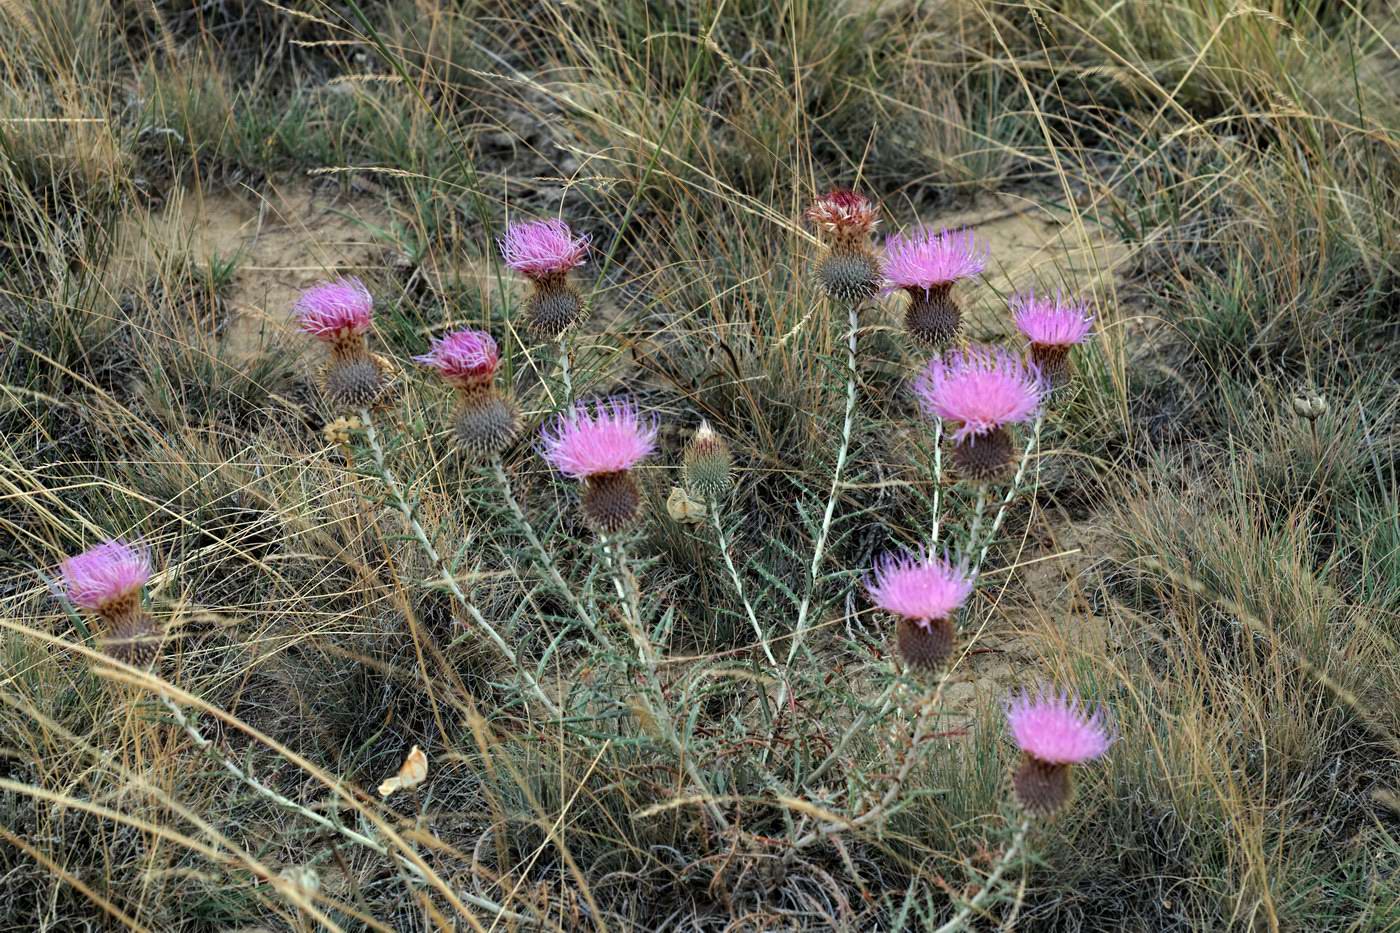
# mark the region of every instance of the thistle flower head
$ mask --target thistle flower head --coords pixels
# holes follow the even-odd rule
[[[877,561],[866,587],[873,602],[882,609],[901,618],[926,624],[934,620],[946,619],[963,606],[972,591],[974,582],[966,569],[921,552],[887,555]]]
[[[563,274],[584,263],[590,240],[588,235],[574,235],[567,223],[558,219],[510,224],[504,237],[497,242],[507,266],[527,276],[537,278]]]
[[[658,427],[654,421],[644,421],[639,415],[635,404],[625,399],[597,403],[592,411],[582,404],[563,414],[543,430],[543,456],[561,473],[575,479],[628,470],[654,451]]]
[[[301,294],[294,305],[293,310],[301,331],[319,339],[329,341],[348,334],[363,334],[370,328],[373,299],[360,279],[352,277],[319,283]]]
[[[151,574],[150,555],[145,549],[136,547],[119,540],[108,540],[61,563],[60,570],[68,598],[74,605],[84,609],[97,610],[133,596],[146,584]]]
[[[978,242],[970,229],[936,232],[931,228],[919,226],[906,234],[891,234],[885,241],[884,270],[887,290],[899,288],[926,290],[940,286],[948,286],[960,280],[978,275],[985,269],[989,253],[988,246]]]
[[[1015,422],[1026,422],[1038,412],[1046,389],[1039,372],[1005,349],[992,347],[973,347],[932,359],[914,385],[914,391],[927,415],[959,425],[951,436],[955,443]]]
[[[1012,738],[1021,750],[1036,760],[1049,764],[1079,764],[1101,756],[1112,742],[1102,709],[1087,710],[1079,699],[1064,692],[1056,695],[1043,688],[1032,694],[1024,692],[1008,700],[1005,711]]]
[[[841,235],[867,235],[879,222],[877,206],[864,196],[848,189],[834,189],[828,193],[817,198],[805,213],[806,219],[820,231]]]
[[[1033,345],[1065,347],[1083,342],[1092,331],[1093,319],[1085,302],[1068,300],[1058,293],[1052,298],[1028,292],[1014,297],[1011,302],[1016,327]]]
[[[464,384],[488,383],[494,375],[499,364],[499,354],[497,344],[489,334],[482,331],[462,329],[433,340],[428,353],[413,357],[416,362],[435,368],[447,380]]]

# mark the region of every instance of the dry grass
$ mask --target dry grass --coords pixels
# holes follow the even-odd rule
[[[995,702],[1010,685],[1052,678],[1110,706],[1121,735],[1105,764],[1084,771],[1079,799],[979,911],[982,928],[1069,930],[1383,930],[1400,928],[1400,512],[1396,249],[1400,224],[1400,23],[1387,2],[787,2],[610,2],[0,1],[0,726],[0,929],[894,929],[938,926],[975,894],[1012,839],[1004,791],[1010,750]],[[853,792],[884,788],[909,724],[903,713],[855,735],[823,781],[804,778],[890,681],[887,641],[856,583],[874,554],[927,533],[932,442],[902,387],[920,356],[900,338],[893,299],[863,327],[853,442],[790,709],[771,725],[761,653],[708,529],[670,522],[663,505],[686,434],[704,416],[734,444],[742,482],[726,513],[747,595],[784,654],[828,492],[845,400],[844,333],[808,282],[813,243],[797,219],[816,189],[854,183],[881,199],[891,228],[945,217],[999,191],[1043,218],[1102,275],[1085,275],[1101,324],[1078,387],[1047,425],[1033,492],[1016,499],[969,618],[975,640],[928,758],[911,770],[892,817],[795,851],[790,843]],[[667,423],[646,490],[655,507],[631,546],[686,756],[643,703],[635,655],[588,650],[577,607],[551,581],[491,475],[456,456],[440,387],[412,372],[378,425],[388,461],[460,584],[553,696],[574,696],[575,721],[550,720],[448,592],[385,492],[362,435],[329,437],[310,352],[285,324],[247,336],[259,276],[286,290],[339,271],[363,274],[378,299],[375,348],[402,361],[451,324],[490,327],[532,429],[561,405],[553,350],[517,328],[520,292],[492,249],[507,217],[561,215],[593,234],[593,317],[573,346],[581,395],[627,388]],[[211,257],[199,240],[146,241],[147,218],[187,199],[238,197],[274,215],[285,188],[356,208],[371,258],[353,268],[244,268],[246,251]],[[58,560],[110,535],[140,536],[159,555],[150,606],[172,629],[164,660],[150,675],[114,665],[52,587]],[[586,611],[620,634],[626,617],[564,487],[524,442],[506,460],[518,497]],[[429,781],[383,803],[372,791],[416,743],[429,753]],[[966,534],[973,496],[960,487],[945,492],[949,534]],[[1329,411],[1313,422],[1294,413],[1295,395],[1323,396]]]

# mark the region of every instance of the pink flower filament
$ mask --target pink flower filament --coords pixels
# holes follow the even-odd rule
[[[541,278],[563,274],[583,264],[589,247],[590,238],[586,234],[575,236],[563,220],[552,220],[512,223],[498,243],[504,260],[509,267],[531,278]]]
[[[543,430],[543,455],[558,471],[571,478],[580,479],[595,475],[629,470],[654,451],[658,427],[654,421],[646,422],[641,419],[634,403],[623,400],[597,403],[592,411],[580,403]]]
[[[97,610],[114,602],[132,596],[146,584],[151,574],[150,554],[144,549],[132,546],[120,540],[108,540],[61,563],[60,570],[69,600],[78,607],[90,610]]]
[[[955,443],[1015,422],[1029,421],[1039,410],[1046,389],[1039,372],[1005,349],[990,347],[974,347],[932,359],[914,385],[914,391],[927,415],[958,425],[952,436]]]

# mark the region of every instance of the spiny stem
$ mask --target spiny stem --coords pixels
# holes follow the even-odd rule
[[[778,664],[746,593],[742,580],[732,559],[730,547],[718,510],[718,501],[712,498],[707,504],[707,510],[716,533],[718,546],[737,594],[741,601],[757,638],[769,663],[776,669]]]
[[[154,695],[168,711],[176,723],[200,750],[215,760],[229,773],[260,796],[285,809],[296,813],[358,845],[390,858],[419,878],[423,878],[422,871],[408,859],[390,851],[383,843],[343,825],[282,795],[254,777],[215,747],[213,742],[202,734],[194,723],[190,721],[178,704],[165,694],[159,692]],[[526,918],[485,898],[459,891],[458,895],[464,901],[502,918],[518,922],[528,922]]]
[[[965,554],[969,554],[975,549],[981,526],[984,520],[987,502],[987,484],[979,481],[973,520],[970,529]]]
[[[941,419],[935,419],[933,486],[932,500],[933,516],[929,547],[930,555],[935,551],[941,533],[941,500],[942,478],[942,439],[943,425]]]
[[[519,529],[523,533],[553,586],[569,603],[574,612],[591,632],[597,636],[596,622],[559,571],[551,553],[544,547],[536,531],[513,494],[512,485],[501,458],[497,456],[492,458],[492,468],[505,502]]]
[[[521,664],[516,653],[472,603],[454,578],[406,499],[399,483],[386,463],[385,454],[369,411],[361,408],[359,415],[365,430],[365,436],[380,480],[394,504],[409,526],[422,549],[437,572],[442,583],[519,675],[552,717],[561,718],[560,710],[548,697],[528,669]]]
[[[989,549],[1004,521],[1010,504],[1019,490],[1032,454],[1037,449],[1044,416],[1039,416],[1036,420],[1022,454],[1015,474],[1003,499],[973,568],[974,573],[980,569],[984,562]],[[976,544],[970,543],[969,550]]]
[[[899,767],[894,778],[879,801],[846,822],[824,824],[793,843],[794,848],[803,848],[829,835],[848,829],[859,828],[881,819],[896,800],[914,766],[921,758],[918,752],[941,707],[942,696],[949,677],[945,671],[940,677],[935,689],[920,707],[913,734],[909,743],[904,747]]]
[[[847,341],[847,362],[846,403],[840,442],[830,490],[821,526],[807,575],[807,585],[800,605],[794,634],[787,658],[789,666],[794,661],[807,631],[807,619],[812,603],[818,573],[825,554],[825,549],[841,487],[842,476],[849,449],[853,428],[856,403],[857,366],[856,355],[859,304],[852,303],[849,308]]]
[[[936,929],[933,933],[954,933],[963,929],[973,914],[979,911],[996,890],[1001,879],[1010,866],[1016,862],[1021,853],[1030,825],[1030,817],[1025,817],[1019,825],[1013,837],[1011,844],[999,860],[991,874],[982,882],[979,892],[949,921]]]
[[[557,351],[560,379],[564,397],[563,402],[565,407],[572,405],[574,398],[574,392],[572,380],[570,357],[570,350],[568,345],[567,333],[559,335],[557,343]]]

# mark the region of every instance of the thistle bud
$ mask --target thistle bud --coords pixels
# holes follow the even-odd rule
[[[878,208],[864,196],[848,190],[836,189],[815,200],[805,215],[823,241],[825,249],[815,268],[816,285],[829,297],[844,304],[860,305],[874,297],[879,290],[882,272],[879,260],[869,246],[870,234],[878,222]]]
[[[428,353],[413,357],[415,361],[435,369],[446,382],[458,391],[458,410],[454,423],[454,431],[460,445],[470,457],[485,459],[500,455],[508,448],[520,431],[520,418],[515,403],[500,394],[493,385],[500,360],[497,344],[489,334],[483,331],[464,329],[433,340]]]
[[[953,288],[959,282],[971,279],[984,272],[988,257],[987,247],[968,230],[938,232],[926,227],[919,227],[907,234],[892,234],[885,242],[884,270],[886,287],[904,289],[910,298],[905,313],[906,331],[919,343],[937,350],[945,349],[956,342],[961,332],[962,312],[953,295]]]
[[[710,427],[707,422],[703,421],[686,448],[683,457],[683,476],[687,490],[694,496],[702,500],[717,499],[729,490],[732,484],[732,456],[728,445],[723,438]]]
[[[388,382],[384,365],[370,353],[365,337],[372,323],[372,298],[360,279],[350,278],[321,283],[302,293],[293,307],[301,331],[329,345],[330,357],[322,373],[323,389],[327,399],[333,406],[343,409],[367,408],[374,404],[384,392]]]
[[[1009,468],[1014,458],[1014,443],[1006,426],[1034,419],[1040,412],[1047,385],[1037,370],[1001,348],[975,347],[932,359],[913,387],[926,414],[944,421],[952,445],[951,460],[960,477],[975,482],[987,482],[995,479]]]
[[[501,454],[508,449],[522,428],[516,404],[488,387],[478,392],[462,394],[454,425],[454,433],[460,445],[467,454],[478,459],[488,459]]]
[[[610,535],[631,526],[641,514],[641,492],[632,473],[635,467],[655,450],[657,424],[640,416],[634,403],[626,400],[615,400],[589,408],[578,404],[542,430],[543,456],[558,472],[583,482],[581,503],[586,523],[596,530]]]

